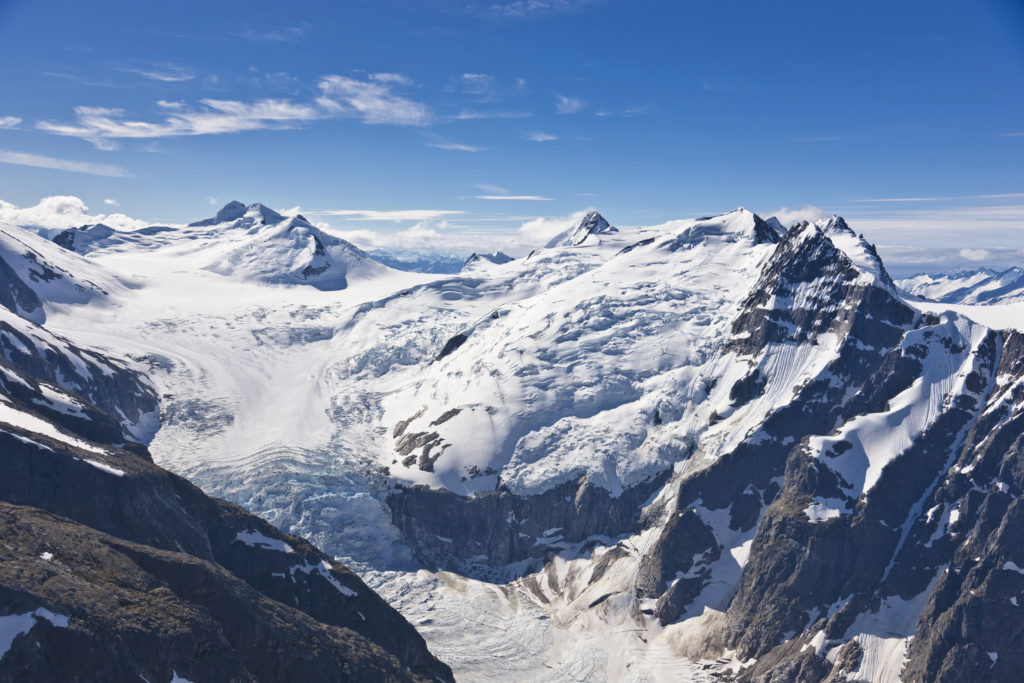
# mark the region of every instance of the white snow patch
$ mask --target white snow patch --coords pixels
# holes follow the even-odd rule
[[[259,532],[254,530],[241,531],[236,534],[235,542],[239,541],[249,546],[269,550],[273,550],[286,553],[295,553],[294,549],[287,543],[282,540],[270,538]]]
[[[104,454],[104,450],[60,431],[52,424],[31,414],[22,411],[15,408],[0,396],[0,421],[21,429],[48,437],[79,449],[95,453]]]
[[[817,496],[811,504],[804,509],[805,514],[812,523],[819,523],[831,519],[838,518],[842,514],[839,506],[842,506],[842,510],[849,512],[844,501],[840,499],[824,499]]]
[[[88,464],[98,469],[114,476],[121,477],[125,476],[125,471],[106,464],[102,462],[87,458],[81,458],[75,457],[75,459]]]

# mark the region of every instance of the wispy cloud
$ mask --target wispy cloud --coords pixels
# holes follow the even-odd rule
[[[293,128],[318,119],[340,117],[356,118],[367,124],[426,125],[433,119],[425,105],[393,93],[393,86],[410,83],[405,77],[397,74],[371,74],[366,81],[333,75],[323,77],[319,83],[321,95],[311,102],[297,102],[287,99],[265,99],[249,102],[230,100],[202,99],[196,105],[180,101],[158,100],[157,105],[167,113],[163,119],[149,121],[128,118],[124,109],[80,106],[75,108],[75,121],[71,123],[48,121],[37,122],[36,128],[49,133],[80,138],[90,142],[100,149],[115,149],[121,139],[142,139],[235,133],[252,130]]]
[[[532,116],[532,112],[501,111],[495,111],[491,112],[468,110],[464,109],[458,114],[454,116],[455,120],[470,120],[498,118],[505,119],[512,119],[527,118]]]
[[[1018,131],[1016,132],[1010,132],[1001,134],[1002,137],[1017,137],[1024,136],[1024,131]]]
[[[0,128],[6,129],[10,129],[17,128],[21,124],[22,120],[21,118],[13,116],[0,116]]]
[[[50,169],[101,176],[126,178],[133,177],[129,171],[117,166],[68,160],[28,153],[0,150],[0,163],[7,164]]]
[[[557,113],[562,114],[574,114],[586,107],[586,102],[580,98],[564,96],[556,93],[555,106]]]
[[[926,202],[934,202],[971,199],[998,199],[1019,198],[1024,197],[1024,193],[999,193],[996,194],[958,195],[945,196],[919,197],[868,198],[849,200],[856,203],[903,203]]]
[[[435,142],[428,142],[423,144],[429,147],[445,150],[468,152],[477,152],[482,151],[486,148],[447,141],[437,141]]]
[[[165,82],[183,82],[191,80],[196,77],[196,71],[176,64],[164,62],[142,67],[118,67],[119,71],[135,74],[147,79]]]
[[[490,93],[493,88],[494,82],[493,77],[487,74],[473,73],[464,73],[460,79],[463,92],[470,94],[474,94],[481,95]]]
[[[104,204],[112,206],[118,206],[119,204],[118,200],[108,198],[103,200]]]
[[[76,123],[38,122],[37,129],[54,134],[81,138],[90,142],[100,149],[115,149],[119,139],[138,139],[232,133],[269,128],[285,128],[322,117],[323,113],[313,106],[277,99],[267,99],[249,103],[238,101],[205,99],[200,101],[201,106],[187,110],[174,103],[161,102],[170,112],[164,120],[152,122],[126,119],[123,109],[79,106],[75,108]]]
[[[579,11],[588,6],[594,4],[596,0],[516,0],[511,2],[483,3],[477,3],[470,6],[471,11],[480,16],[492,18],[501,18],[522,19],[543,16],[551,14]]]
[[[365,81],[338,75],[324,76],[318,84],[324,96],[317,99],[317,103],[326,110],[339,115],[355,115],[367,124],[388,124],[422,126],[431,123],[433,118],[426,105],[396,94],[391,90],[394,84],[408,84],[407,80],[401,81],[396,79],[403,78],[395,74],[376,74],[371,80]]]
[[[558,139],[558,137],[554,135],[542,132],[531,132],[525,134],[526,139],[536,142],[542,142],[553,141]]]
[[[498,194],[494,195],[475,195],[474,198],[481,200],[502,200],[525,201],[549,201],[553,198],[536,195],[513,195]]]
[[[431,220],[449,216],[463,214],[463,211],[453,210],[432,210],[422,209],[400,210],[364,210],[342,209],[337,210],[306,211],[305,214],[312,215],[337,216],[344,217],[350,220],[371,221],[390,221],[394,222]]]
[[[289,42],[291,43],[303,41],[307,33],[303,28],[297,27],[286,27],[265,31],[259,31],[251,29],[237,35],[237,37],[256,42]]]

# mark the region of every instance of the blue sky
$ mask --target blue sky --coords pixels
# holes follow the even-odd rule
[[[602,0],[258,2],[0,2],[0,200],[25,209],[52,195],[78,197],[93,215],[116,212],[151,222],[183,222],[203,217],[230,199],[296,208],[337,229],[400,233],[414,227],[460,244],[511,230],[536,217],[555,217],[593,206],[621,226],[726,211],[740,204],[767,215],[783,208],[843,214],[883,248],[942,248],[1020,262],[1024,231],[1024,2],[988,0],[966,2],[671,2]]]

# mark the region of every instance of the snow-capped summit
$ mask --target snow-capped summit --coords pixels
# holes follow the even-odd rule
[[[871,275],[877,283],[891,290],[895,290],[895,285],[885,268],[874,247],[850,228],[842,217],[834,215],[829,218],[819,220],[814,223],[833,243],[840,250],[863,271]]]
[[[214,217],[189,224],[189,227],[202,227],[220,224],[236,220],[245,215],[248,209],[245,205],[237,201],[231,201],[219,210]]]
[[[553,238],[546,244],[546,248],[581,245],[593,235],[601,235],[617,233],[618,229],[610,225],[606,219],[597,211],[591,210],[586,213],[577,224]]]
[[[215,273],[255,280],[267,284],[309,284],[323,290],[339,290],[348,286],[348,277],[353,274],[369,277],[385,272],[387,268],[368,257],[364,252],[347,241],[327,234],[300,216],[286,217],[260,204],[251,204],[241,217],[233,221],[233,227],[247,229],[243,237],[233,233],[230,239],[210,247],[218,255],[204,268]]]

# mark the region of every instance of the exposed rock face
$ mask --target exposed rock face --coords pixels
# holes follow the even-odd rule
[[[596,536],[607,538],[624,533],[638,524],[642,503],[665,482],[664,476],[646,484],[629,489],[616,499],[605,489],[589,485],[585,478],[558,486],[540,495],[527,497],[517,496],[502,488],[467,499],[445,490],[418,486],[397,489],[388,499],[393,521],[407,538],[415,539],[418,555],[427,563],[436,567],[463,566],[485,555],[487,564],[497,567],[527,559],[540,560],[550,552],[570,544],[584,542]]]

